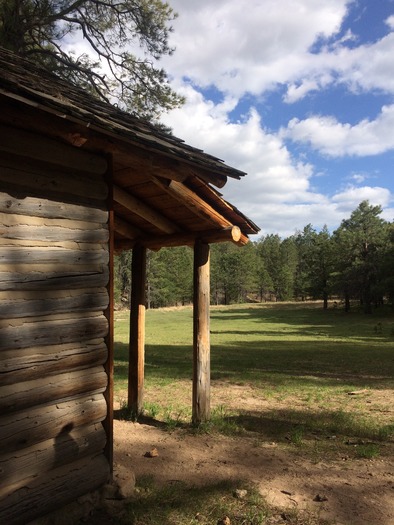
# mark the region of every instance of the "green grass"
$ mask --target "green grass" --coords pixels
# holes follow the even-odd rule
[[[390,396],[394,387],[394,312],[389,309],[378,309],[370,317],[356,310],[347,314],[339,310],[324,311],[319,304],[291,304],[248,305],[211,308],[211,420],[196,428],[191,425],[192,358],[192,308],[167,309],[147,311],[147,316],[144,417],[158,420],[168,432],[218,433],[236,438],[251,437],[250,443],[257,447],[268,442],[291,450],[294,455],[315,463],[329,459],[336,461],[372,461],[392,454],[394,431]],[[278,510],[270,509],[255,487],[238,482],[192,487],[179,482],[157,484],[153,477],[146,476],[137,479],[135,498],[131,501],[124,523],[139,525],[218,524],[227,515],[233,524],[264,525],[279,517],[291,525],[326,525],[330,523],[314,515],[292,509],[276,514]],[[131,417],[125,403],[128,371],[128,319],[126,311],[116,314],[115,340],[115,393],[120,405],[119,415],[127,420]],[[255,403],[254,408],[247,407],[242,397],[244,391]],[[233,496],[237,488],[247,489],[247,496],[240,499]]]
[[[390,439],[394,431],[392,423],[381,417],[386,410],[380,399],[374,406],[375,412],[369,410],[375,394],[394,388],[394,314],[391,308],[378,308],[369,317],[356,309],[348,313],[333,308],[325,311],[317,303],[265,304],[263,305],[239,305],[227,307],[213,307],[211,311],[211,373],[212,385],[243,386],[251,388],[256,399],[269,402],[270,408],[259,412],[243,411],[242,406],[218,409],[224,403],[212,397],[212,425],[224,433],[239,433],[243,430],[263,432],[274,439],[295,441],[300,445],[311,432],[367,437],[371,439]],[[149,310],[147,317],[145,383],[145,415],[164,420],[171,429],[191,419],[192,339],[192,309],[187,307],[176,309]],[[120,400],[126,398],[128,359],[127,355],[128,325],[127,313],[117,314],[115,353],[115,392]],[[361,391],[360,395],[347,395],[352,391]],[[302,428],[302,437],[297,437],[298,430]],[[376,331],[377,322],[381,331]]]

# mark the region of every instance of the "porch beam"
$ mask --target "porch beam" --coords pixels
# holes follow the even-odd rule
[[[192,408],[192,420],[195,425],[209,420],[210,416],[210,314],[209,310],[210,302],[210,250],[209,245],[197,239],[194,248],[194,299],[193,322],[193,385]]]
[[[161,214],[157,212],[151,207],[144,203],[134,196],[118,186],[114,185],[113,190],[113,196],[114,200],[128,210],[149,222],[165,233],[170,234],[180,231],[180,228]]]
[[[143,406],[144,371],[145,351],[145,328],[146,278],[146,248],[136,244],[133,250],[132,258],[131,293],[130,325],[129,348],[128,395],[128,407],[131,413],[136,416],[142,412]]]
[[[132,240],[143,235],[143,231],[122,219],[118,217],[115,217],[114,226],[116,232],[122,235],[128,239]]]
[[[116,243],[116,250],[119,251],[126,249],[131,249],[137,242],[149,249],[154,250],[158,250],[164,247],[189,246],[194,246],[197,238],[208,244],[224,242],[232,242],[240,246],[246,245],[249,240],[247,236],[243,234],[237,225],[226,228],[196,232],[189,232],[158,236],[151,236],[148,238],[141,237],[137,240],[128,239],[120,240]]]

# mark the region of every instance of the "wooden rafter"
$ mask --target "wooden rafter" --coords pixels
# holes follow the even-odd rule
[[[172,234],[181,231],[179,227],[160,213],[156,211],[131,194],[127,192],[118,186],[114,186],[113,191],[113,195],[114,201],[120,204],[131,212],[140,216],[152,224],[165,233]]]
[[[126,221],[116,216],[114,224],[115,231],[128,239],[134,239],[143,236],[144,232],[138,228]]]

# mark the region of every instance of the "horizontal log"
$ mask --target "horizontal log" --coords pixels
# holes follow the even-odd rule
[[[29,163],[31,159],[27,159],[25,167],[21,164],[16,168],[10,168],[1,166],[1,177],[0,179],[2,190],[19,198],[30,197],[35,197],[76,204],[98,207],[104,210],[106,207],[106,201],[108,194],[108,186],[101,180],[93,181],[83,173],[79,174],[74,171],[71,173],[66,172],[61,174],[45,166],[45,169],[37,170]]]
[[[106,220],[102,223],[96,222],[72,219],[58,218],[57,217],[53,218],[30,215],[20,215],[17,213],[13,214],[1,212],[0,215],[0,223],[2,227],[16,227],[18,226],[44,228],[42,227],[55,228],[61,228],[69,230],[82,230],[80,231],[107,229]]]
[[[45,264],[86,265],[91,264],[108,264],[109,257],[107,250],[94,251],[90,250],[81,251],[77,250],[68,250],[54,247],[40,248],[30,248],[10,247],[6,250],[0,252],[0,265],[5,264],[24,264],[28,261],[32,264],[40,263]]]
[[[66,290],[28,291],[24,291],[0,292],[0,319],[25,318],[59,313],[93,311],[103,311],[107,308],[109,301],[108,292],[105,288],[95,289]]]
[[[189,246],[193,246],[198,239],[207,244],[226,242],[232,242],[238,245],[246,244],[249,240],[236,225],[231,227],[213,230],[200,231],[158,236],[153,236],[131,240],[117,240],[115,243],[115,251],[118,252],[125,250],[132,249],[137,242],[149,249],[154,250],[158,250],[164,247]]]
[[[42,475],[25,479],[22,487],[8,487],[8,493],[0,502],[0,522],[9,525],[24,525],[34,519],[42,516],[75,500],[82,495],[95,491],[109,480],[110,468],[107,459],[101,454],[94,457],[88,457],[53,470]]]
[[[109,233],[107,229],[101,228],[96,230],[88,229],[75,229],[63,227],[49,226],[28,226],[23,224],[12,226],[7,226],[0,222],[0,238],[8,239],[31,240],[35,241],[38,240],[45,241],[49,243],[53,241],[72,241],[84,243],[107,243],[109,238]]]
[[[156,212],[152,207],[144,203],[137,198],[118,186],[114,186],[113,191],[113,197],[115,201],[133,213],[143,218],[165,233],[174,233],[180,230],[179,227],[160,213]]]
[[[63,428],[55,438],[50,438],[32,446],[16,452],[1,453],[0,458],[0,477],[2,481],[0,492],[0,500],[10,485],[22,487],[25,479],[35,476],[39,476],[62,465],[69,464],[87,456],[91,456],[103,451],[106,441],[106,433],[101,423],[95,424],[74,429],[72,422]]]
[[[8,126],[0,125],[0,137],[1,135],[0,148],[1,151],[30,158],[73,169],[77,169],[94,174],[102,174],[106,173],[108,165],[106,159],[102,156],[83,150],[44,136]]]
[[[38,407],[19,411],[0,417],[0,449],[3,453],[15,451],[28,447],[45,440],[55,438],[61,431],[65,427],[72,424],[74,428],[103,421],[107,413],[107,405],[102,393],[98,394],[83,395],[78,398],[57,403],[42,405]]]
[[[127,238],[133,239],[134,238],[143,235],[143,231],[138,228],[132,225],[126,221],[119,218],[120,217],[115,217],[115,222],[114,226],[115,228],[115,232],[118,233]]]
[[[175,196],[175,197],[192,211],[202,218],[206,219],[219,225],[223,228],[232,226],[231,222],[223,216],[193,191],[183,184],[176,181],[171,181],[168,186],[168,191]]]
[[[108,352],[107,346],[102,339],[98,339],[92,341],[67,344],[44,346],[5,351],[0,351],[0,384],[4,385],[21,382],[47,376],[56,373],[75,370],[104,364],[107,360]]]
[[[100,287],[108,285],[109,275],[109,270],[107,266],[98,266],[94,265],[84,266],[78,266],[78,271],[76,271],[76,266],[50,265],[33,265],[21,264],[16,267],[13,265],[0,265],[0,290],[34,290],[59,289],[77,289],[83,287]]]
[[[17,319],[4,320],[0,322],[0,335],[1,347],[0,351],[43,345],[50,345],[66,343],[71,343],[77,341],[84,341],[101,337],[106,337],[108,333],[108,322],[105,316],[101,314],[95,313],[91,315],[85,314],[75,314],[74,318],[70,314],[59,315],[57,319],[56,316],[40,318],[29,318],[28,321]]]
[[[0,250],[6,250],[10,247],[23,249],[34,248],[45,248],[49,246],[53,248],[59,248],[67,250],[92,251],[100,251],[107,248],[107,243],[97,243],[79,242],[74,240],[66,241],[53,240],[49,242],[45,240],[37,240],[15,239],[0,238]]]
[[[235,226],[231,227],[215,230],[196,232],[190,232],[165,236],[159,236],[143,239],[138,239],[138,242],[147,248],[154,250],[164,247],[171,247],[187,245],[193,246],[197,238],[198,239],[207,244],[229,241],[236,243],[241,239],[241,232],[239,228]]]
[[[48,218],[59,218],[104,224],[108,222],[108,211],[90,206],[82,206],[77,204],[73,204],[61,201],[56,201],[38,197],[22,196],[19,198],[13,194],[2,191],[0,194],[0,212],[3,213]]]
[[[62,401],[64,398],[90,392],[104,391],[107,385],[107,376],[102,365],[95,367],[41,378],[20,383],[2,386],[0,388],[0,413],[4,414],[32,407],[57,400]]]

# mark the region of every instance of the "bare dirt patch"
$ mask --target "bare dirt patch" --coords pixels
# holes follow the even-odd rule
[[[136,422],[116,420],[114,428],[115,444],[114,455],[115,467],[134,471],[136,478],[150,477],[160,486],[181,483],[191,487],[214,486],[221,481],[240,480],[254,484],[272,508],[272,518],[267,523],[289,523],[285,511],[296,510],[300,520],[296,523],[326,523],[340,525],[394,525],[394,446],[392,442],[379,443],[379,455],[370,459],[357,457],[355,450],[363,442],[355,440],[344,443],[344,438],[323,433],[317,434],[311,433],[303,435],[301,443],[292,442],[291,437],[286,441],[275,440],[269,432],[264,433],[264,418],[258,431],[252,420],[281,404],[277,401],[261,399],[251,387],[240,385],[228,387],[215,381],[214,393],[215,401],[228,407],[242,407],[244,430],[241,435],[223,435],[219,433],[193,433],[190,428],[176,428],[171,431],[158,421],[146,418]],[[387,391],[383,397],[381,393],[369,391],[367,401],[373,411],[380,411],[384,420],[392,421],[393,391]],[[154,457],[147,457],[146,453],[155,447],[159,454]],[[331,445],[338,439],[338,447]]]

